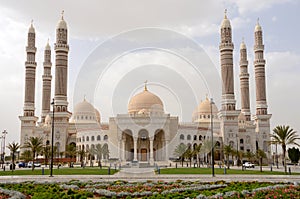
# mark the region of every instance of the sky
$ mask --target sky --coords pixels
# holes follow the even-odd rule
[[[146,1],[142,0],[79,1],[63,0],[57,2],[48,0],[42,1],[33,0],[23,1],[12,0],[8,1],[0,0],[0,61],[0,91],[1,95],[0,102],[1,113],[0,131],[8,131],[6,142],[20,141],[20,121],[17,116],[22,115],[24,103],[25,71],[27,32],[32,19],[36,32],[37,62],[35,104],[36,116],[40,117],[41,111],[43,60],[43,51],[48,39],[52,49],[52,85],[54,86],[54,69],[55,61],[53,49],[55,41],[55,29],[63,11],[68,27],[70,51],[69,56],[68,93],[69,109],[72,113],[75,104],[83,100],[84,96],[101,112],[101,120],[106,123],[111,116],[127,112],[127,105],[131,97],[142,90],[146,79],[150,91],[158,95],[163,101],[167,113],[178,116],[182,122],[191,122],[192,112],[206,96],[213,98],[219,109],[221,96],[220,83],[220,63],[219,59],[220,25],[224,15],[224,10],[227,9],[227,15],[231,22],[234,46],[234,73],[235,95],[237,102],[237,109],[240,109],[239,78],[239,47],[243,37],[247,46],[250,78],[251,113],[255,113],[255,84],[253,60],[254,30],[258,17],[263,30],[266,65],[266,79],[268,110],[271,115],[271,129],[278,125],[289,125],[298,132],[300,131],[300,109],[298,105],[300,98],[300,50],[299,1],[295,0],[187,0],[183,1],[165,0]]]

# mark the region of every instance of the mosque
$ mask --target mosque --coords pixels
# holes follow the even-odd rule
[[[163,101],[148,89],[146,82],[143,91],[132,97],[128,103],[128,113],[122,113],[110,118],[108,123],[101,122],[100,112],[90,103],[86,99],[75,105],[72,114],[69,110],[67,93],[68,85],[68,52],[69,52],[67,24],[62,15],[56,27],[56,41],[54,45],[55,59],[55,85],[54,94],[51,94],[52,79],[51,70],[52,66],[51,59],[52,51],[48,41],[44,53],[42,84],[42,104],[40,121],[35,112],[35,81],[37,64],[35,60],[36,53],[35,40],[36,34],[32,23],[28,32],[28,41],[26,49],[27,59],[25,63],[25,95],[23,115],[18,117],[21,121],[21,131],[20,142],[22,146],[29,137],[42,137],[45,145],[51,144],[52,121],[54,121],[54,144],[57,148],[57,154],[67,155],[62,153],[66,151],[68,145],[76,146],[77,150],[93,151],[100,143],[106,153],[101,154],[101,158],[96,155],[86,157],[86,162],[92,162],[99,158],[107,160],[113,160],[123,164],[131,162],[167,164],[170,160],[175,159],[174,151],[177,146],[183,143],[189,147],[196,147],[211,139],[211,131],[215,142],[215,160],[224,160],[223,146],[230,145],[235,149],[254,152],[261,148],[270,158],[271,152],[268,143],[270,139],[270,115],[267,110],[264,49],[262,28],[257,21],[254,31],[255,42],[254,49],[255,57],[254,61],[256,98],[256,113],[251,115],[250,108],[248,63],[246,46],[243,40],[240,46],[240,88],[241,108],[237,110],[234,89],[233,51],[232,32],[230,21],[225,13],[220,29],[220,57],[222,85],[222,100],[219,108],[207,98],[199,104],[191,114],[192,118],[191,122],[187,123],[180,122],[178,117],[165,113]],[[54,114],[50,109],[53,104]],[[205,154],[202,158],[205,162]]]

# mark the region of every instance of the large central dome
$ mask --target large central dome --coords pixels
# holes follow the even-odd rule
[[[142,114],[140,115],[157,114],[161,113],[160,114],[164,113],[163,104],[160,98],[154,94],[148,91],[148,90],[145,84],[145,88],[144,91],[132,97],[128,105],[128,113],[131,115]]]

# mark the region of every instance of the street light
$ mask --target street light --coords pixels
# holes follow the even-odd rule
[[[211,153],[212,153],[211,157],[212,167],[212,177],[213,177],[215,176],[214,171],[214,150],[213,135],[213,116],[212,107],[214,103],[212,98],[211,98],[210,102],[211,114],[211,118],[210,116],[211,120],[211,140],[212,148]]]
[[[55,111],[54,104],[54,97],[51,103],[51,104],[53,108],[52,115],[52,126],[51,141],[51,157],[50,172],[50,176],[48,177],[53,177],[53,153],[54,148],[53,144],[54,140],[54,115]]]
[[[3,134],[2,139],[3,137],[3,143],[2,147],[3,145],[2,154],[2,160],[3,164],[2,165],[2,169],[4,167],[5,157],[5,139],[7,133],[9,133],[5,130],[1,133]]]

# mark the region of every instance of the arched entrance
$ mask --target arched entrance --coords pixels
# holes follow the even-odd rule
[[[167,160],[166,149],[165,132],[161,129],[157,130],[156,130],[154,137],[153,144],[153,151],[155,151],[154,156],[154,160],[157,161],[163,161]]]
[[[134,145],[132,131],[127,129],[128,130],[123,131],[122,134],[122,154],[122,159],[126,161],[132,161],[134,157]]]
[[[137,147],[138,157],[138,161],[148,161],[150,156],[150,145],[149,134],[147,130],[145,129],[143,129],[139,131],[138,136]]]

